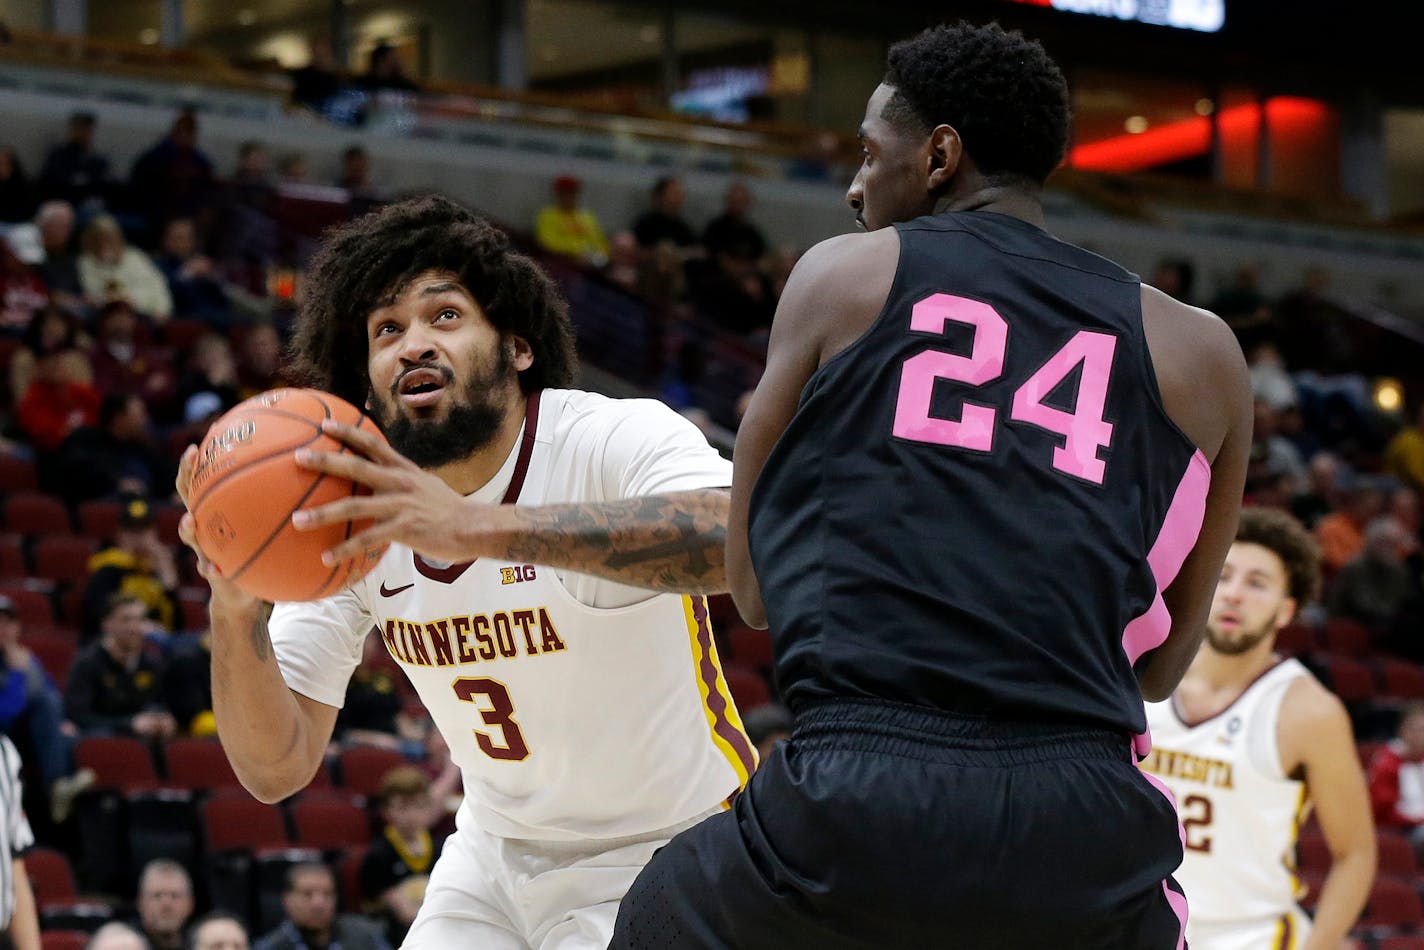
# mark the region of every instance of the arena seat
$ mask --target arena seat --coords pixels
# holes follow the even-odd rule
[[[745,625],[737,625],[729,628],[728,633],[731,656],[736,665],[760,671],[770,671],[773,666],[773,656],[771,639],[768,631],[752,628]]]
[[[1384,937],[1375,944],[1377,950],[1424,950],[1424,936],[1411,934],[1396,934],[1396,935]]]
[[[245,791],[215,791],[200,807],[203,836],[208,854],[229,850],[244,850],[257,851],[270,848],[286,848],[290,842],[283,813],[280,807],[257,801]]]
[[[39,577],[60,582],[83,584],[89,576],[88,560],[98,550],[98,542],[89,537],[70,535],[48,535],[37,539],[32,550],[32,557],[35,574]]]
[[[208,605],[211,593],[205,588],[185,586],[179,589],[177,599],[180,610],[180,629],[190,631],[205,631],[209,625]]]
[[[1316,657],[1317,665],[1326,681],[1326,685],[1343,701],[1352,702],[1371,698],[1375,691],[1374,678],[1369,669],[1363,662],[1349,657],[1338,655],[1321,654]]]
[[[1407,700],[1424,699],[1424,669],[1415,663],[1390,657],[1379,657],[1375,661],[1381,692],[1387,697]]]
[[[0,579],[9,579],[20,580],[27,576],[29,572],[23,556],[19,535],[7,533],[0,539]]]
[[[169,320],[162,328],[163,342],[178,354],[186,354],[192,351],[198,341],[212,331],[207,324],[200,320],[180,317]]]
[[[770,690],[761,675],[750,669],[743,668],[738,665],[724,664],[723,673],[728,688],[739,710],[748,710],[764,704],[771,700]]]
[[[37,588],[47,584],[24,580],[0,584],[0,593],[9,598],[16,609],[23,624],[28,627],[43,626],[52,626],[55,621],[54,609],[49,594]]]
[[[1292,655],[1309,652],[1318,648],[1314,630],[1305,624],[1293,623],[1279,630],[1276,640],[1276,649],[1283,653]]]
[[[368,850],[366,846],[349,847],[343,852],[338,867],[338,876],[341,910],[352,913],[359,913],[363,908],[364,900],[361,888],[360,877],[361,867]]]
[[[38,478],[35,465],[32,460],[8,456],[0,456],[0,493],[4,493],[34,491],[38,489]]]
[[[325,796],[305,796],[292,803],[290,811],[296,832],[296,842],[301,845],[327,851],[367,845],[371,838],[371,824],[366,811],[348,800]]]
[[[125,820],[130,874],[136,876],[147,863],[156,858],[174,859],[191,870],[196,868],[201,851],[196,810],[192,793],[184,789],[158,788],[144,791],[131,791],[125,795]]]
[[[242,786],[220,744],[216,739],[196,738],[178,738],[169,741],[164,748],[164,755],[169,784],[192,791],[209,791],[219,788],[240,790]]]
[[[84,931],[66,930],[47,930],[40,933],[41,946],[42,950],[85,950],[90,938],[90,934]]]
[[[127,792],[146,791],[157,787],[159,783],[157,772],[147,746],[137,738],[113,736],[109,737],[86,737],[79,740],[75,749],[76,760],[81,767],[92,769],[96,776],[96,787],[102,789],[115,789]]]
[[[167,544],[176,547],[182,544],[178,529],[179,524],[187,509],[173,505],[159,505],[154,507],[155,522],[159,538]]]
[[[1415,927],[1424,922],[1424,907],[1421,903],[1419,895],[1412,883],[1388,876],[1380,876],[1375,882],[1369,898],[1366,910],[1360,922],[1362,926],[1373,928],[1384,927]]]
[[[1406,878],[1413,878],[1418,872],[1414,848],[1407,836],[1392,831],[1380,829],[1376,833],[1378,860],[1378,872],[1385,874],[1390,874]]]
[[[1325,650],[1338,654],[1357,658],[1369,655],[1371,651],[1370,635],[1368,629],[1357,621],[1342,617],[1332,617],[1325,622],[1320,631],[1320,641]]]
[[[118,502],[109,500],[91,500],[83,502],[78,506],[76,514],[80,531],[83,535],[101,542],[107,542],[112,540],[117,530],[121,513],[121,508]]]
[[[1310,871],[1327,872],[1331,862],[1330,852],[1322,833],[1317,830],[1303,830],[1300,835],[1297,848],[1298,858],[1298,865],[1302,872]]]
[[[68,674],[79,649],[77,641],[69,637],[53,635],[38,636],[26,633],[22,641],[23,645],[31,651],[54,682],[62,689],[68,678]]]
[[[68,512],[63,503],[57,497],[38,491],[16,491],[6,496],[3,506],[5,524],[8,529],[29,536],[73,534]]]
[[[82,900],[70,904],[54,905],[39,911],[39,920],[42,931],[74,932],[91,934],[114,918],[115,908],[104,901]]]
[[[368,746],[358,746],[342,749],[339,758],[339,764],[342,780],[342,785],[362,795],[369,797],[375,795],[382,779],[392,768],[410,764],[406,758],[394,750]]]
[[[73,869],[67,856],[57,849],[41,846],[29,849],[22,858],[34,893],[37,908],[43,910],[46,906],[72,903],[77,900],[77,891]]]

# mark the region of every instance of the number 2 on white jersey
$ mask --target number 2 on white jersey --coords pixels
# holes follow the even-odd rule
[[[929,414],[936,379],[947,379],[980,387],[1002,376],[1008,337],[1008,323],[989,303],[938,292],[917,302],[911,310],[911,330],[942,335],[949,321],[973,327],[973,342],[968,357],[928,348],[903,362],[893,428],[894,435],[907,440],[984,452],[992,451],[998,412],[997,408],[965,399],[958,421]],[[1110,445],[1114,426],[1103,418],[1117,338],[1111,334],[1081,329],[1014,392],[1008,418],[1064,436],[1064,444],[1053,449],[1052,468],[1101,486],[1105,476],[1105,462],[1098,457],[1099,450]],[[1043,400],[1081,364],[1082,368],[1072,413],[1048,405]]]

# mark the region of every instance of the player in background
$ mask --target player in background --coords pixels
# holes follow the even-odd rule
[[[1364,907],[1375,874],[1376,846],[1366,785],[1358,761],[1351,724],[1343,705],[1295,659],[1284,659],[1273,650],[1277,634],[1315,594],[1320,578],[1320,551],[1309,533],[1288,514],[1268,509],[1246,509],[1216,586],[1202,647],[1171,699],[1146,707],[1154,748],[1140,766],[1159,777],[1174,793],[1185,830],[1185,857],[1176,875],[1191,904],[1188,938],[1192,950],[1338,950]],[[1313,806],[1333,859],[1315,911],[1314,925],[1295,903],[1301,889],[1294,869],[1298,829]]]
[[[620,900],[641,865],[677,831],[723,808],[756,764],[720,671],[702,594],[725,588],[723,552],[730,466],[689,422],[655,400],[615,400],[566,388],[575,370],[571,325],[554,285],[495,228],[446,199],[428,198],[393,205],[331,233],[315,262],[293,344],[302,381],[367,407],[391,446],[346,426],[330,429],[357,454],[298,453],[303,465],[363,482],[374,494],[300,512],[296,527],[371,517],[375,523],[331,552],[338,558],[393,541],[377,568],[350,589],[321,602],[268,606],[243,593],[202,562],[212,586],[214,712],[225,749],[245,786],[262,800],[278,801],[307,785],[319,765],[367,632],[374,627],[412,681],[463,772],[466,796],[404,945],[408,948],[478,947],[482,950],[603,950]],[[179,490],[186,487],[196,451],[184,455]],[[191,516],[180,528],[192,544]]]
[[[1241,500],[1253,416],[1247,368],[1230,330],[1216,317],[1173,300],[1116,265],[1045,232],[1042,184],[1064,157],[1070,124],[1066,81],[1040,45],[991,25],[937,27],[891,48],[886,76],[870,97],[860,133],[865,156],[846,198],[867,231],[821,242],[796,264],[777,311],[765,371],[737,437],[728,574],[741,615],[772,630],[778,682],[797,720],[792,738],[770,755],[731,810],[676,838],[651,861],[623,903],[613,948],[1040,948],[1180,950],[1186,902],[1169,877],[1181,859],[1180,829],[1170,799],[1136,768],[1132,750],[1145,751],[1143,697],[1165,699],[1193,657]]]

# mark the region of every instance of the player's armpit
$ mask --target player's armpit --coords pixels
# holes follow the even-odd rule
[[[1283,702],[1280,716],[1279,739],[1283,768],[1292,773],[1300,768],[1332,858],[1315,912],[1314,929],[1303,950],[1336,950],[1359,918],[1371,890],[1377,863],[1375,834],[1364,776],[1360,767],[1348,715],[1339,700],[1310,678],[1302,678],[1291,685]]]
[[[727,590],[724,558],[729,499],[726,489],[703,489],[598,503],[534,506],[505,506],[497,513],[503,523],[488,545],[498,557],[514,562],[539,564],[662,592],[706,594]]]

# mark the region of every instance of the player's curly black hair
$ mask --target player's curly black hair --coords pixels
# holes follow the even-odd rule
[[[1013,176],[1041,184],[1064,158],[1068,141],[1070,113],[1067,83],[1060,69],[1038,42],[993,24],[983,26],[963,23],[934,27],[890,47],[884,83],[896,90],[881,114],[888,121],[926,134],[941,123],[954,127],[979,170],[991,178]]]
[[[513,250],[506,235],[476,214],[441,196],[428,196],[392,204],[330,231],[313,261],[290,347],[292,381],[335,394],[361,407],[369,394],[367,319],[372,311],[389,303],[413,278],[428,270],[454,273],[498,331],[522,336],[532,348],[533,364],[518,375],[522,392],[571,384],[576,366],[573,332],[566,305],[554,284],[531,259]]]
[[[1292,516],[1276,509],[1251,507],[1242,510],[1235,539],[1239,543],[1252,543],[1267,548],[1280,558],[1287,572],[1289,596],[1302,606],[1308,603],[1316,596],[1321,581],[1321,559],[1320,550],[1313,536]]]

